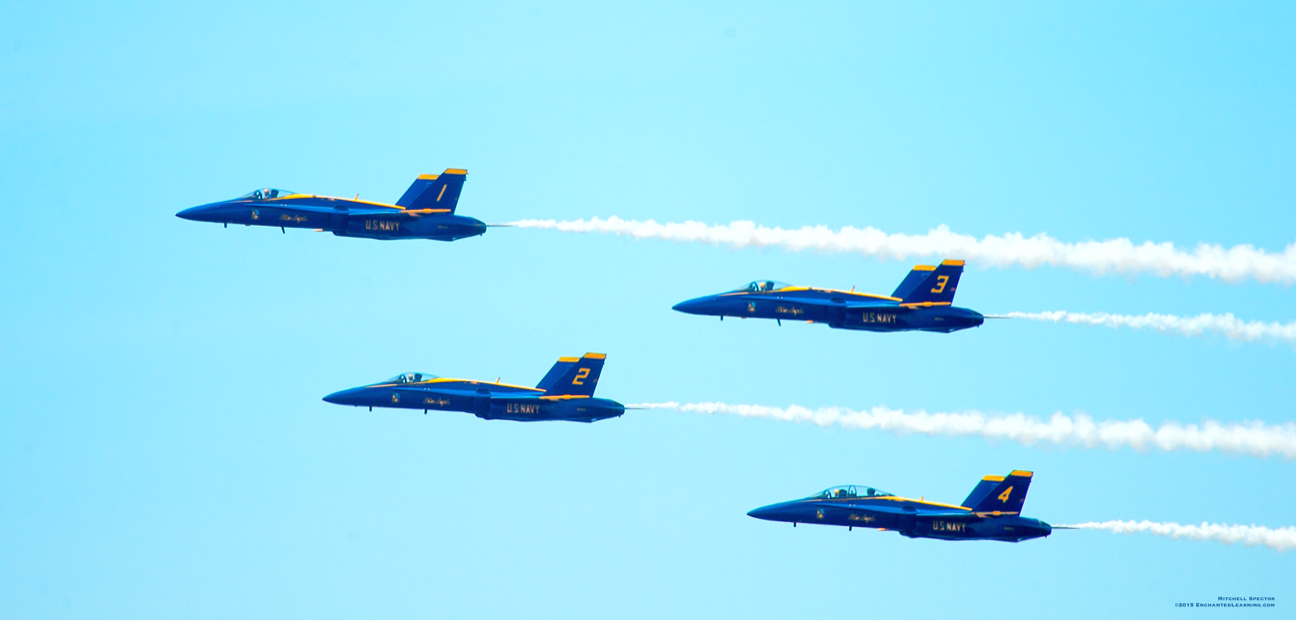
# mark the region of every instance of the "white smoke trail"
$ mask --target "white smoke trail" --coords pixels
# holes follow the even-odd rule
[[[1178,539],[1183,538],[1202,541],[1215,541],[1227,544],[1262,545],[1280,551],[1296,548],[1296,527],[1271,528],[1262,526],[1246,525],[1213,524],[1204,522],[1200,525],[1186,525],[1175,523],[1162,523],[1147,521],[1123,521],[1090,522],[1056,527],[1072,527],[1082,529],[1094,529],[1110,531],[1118,534],[1146,533]]]
[[[1080,313],[1061,311],[1035,313],[1013,312],[999,316],[1037,321],[1060,322],[1116,328],[1148,329],[1190,337],[1199,336],[1207,332],[1218,333],[1231,340],[1247,342],[1282,342],[1296,347],[1296,322],[1285,323],[1252,321],[1244,321],[1229,313],[1221,315],[1205,314],[1189,317],[1150,313],[1142,315],[1120,315],[1104,313]]]
[[[1190,253],[1171,244],[1146,242],[1136,246],[1127,238],[1069,243],[1040,234],[1028,238],[1019,233],[986,236],[981,239],[951,232],[944,224],[922,235],[889,234],[871,227],[861,229],[848,226],[835,231],[825,226],[808,226],[797,229],[759,226],[749,221],[734,221],[727,225],[711,225],[694,221],[679,223],[627,220],[616,218],[564,221],[527,219],[509,223],[515,227],[585,233],[606,233],[684,242],[697,242],[734,247],[779,247],[796,252],[809,249],[895,259],[924,256],[964,259],[1001,268],[1016,265],[1031,269],[1044,265],[1071,268],[1096,274],[1117,273],[1125,274],[1152,273],[1161,276],[1204,276],[1235,282],[1249,278],[1265,283],[1296,283],[1296,243],[1287,246],[1283,253],[1271,253],[1248,244],[1225,248],[1216,244],[1200,244]]]
[[[1224,424],[1209,419],[1200,425],[1165,422],[1155,429],[1141,419],[1095,421],[1085,413],[1068,416],[1057,411],[1046,421],[1020,413],[988,415],[978,411],[951,413],[907,412],[881,407],[861,411],[832,407],[813,410],[796,405],[784,408],[755,405],[737,405],[713,402],[680,404],[676,402],[629,405],[647,409],[665,409],[706,414],[719,414],[797,422],[808,422],[822,427],[835,426],[852,429],[879,430],[901,436],[914,433],[932,436],[977,436],[991,440],[1007,440],[1030,446],[1041,443],[1092,448],[1100,445],[1110,449],[1127,447],[1142,451],[1155,448],[1165,451],[1190,450],[1205,452],[1214,450],[1263,458],[1276,454],[1287,460],[1296,458],[1296,423],[1269,425],[1259,421]]]

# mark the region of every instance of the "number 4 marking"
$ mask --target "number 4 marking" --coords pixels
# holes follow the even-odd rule
[[[1010,494],[1014,487],[1010,486],[1002,493],[997,498],[1006,503],[1008,501]]]
[[[938,280],[937,287],[930,290],[930,292],[935,293],[942,293],[949,279],[949,276],[941,275],[943,276],[938,276]]]
[[[573,385],[583,385],[583,379],[587,378],[590,372],[590,368],[581,368],[576,376],[573,381]]]

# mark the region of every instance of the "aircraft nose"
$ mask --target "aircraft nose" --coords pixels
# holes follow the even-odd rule
[[[361,406],[361,401],[360,395],[361,388],[353,388],[332,393],[324,397],[323,400],[332,404]]]
[[[216,222],[220,221],[217,215],[217,205],[210,204],[198,206],[183,210],[175,215],[180,218],[193,221],[210,222]]]
[[[746,514],[751,517],[764,520],[779,521],[784,520],[783,510],[784,506],[781,504],[775,504],[753,509]]]
[[[203,213],[206,209],[206,207],[194,207],[180,211],[175,215],[179,218],[194,221],[201,221]]]
[[[680,302],[672,307],[673,310],[685,313],[694,314],[708,314],[707,310],[711,299],[710,297],[702,297]]]

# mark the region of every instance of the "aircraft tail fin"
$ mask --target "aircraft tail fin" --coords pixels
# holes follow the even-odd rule
[[[982,479],[968,496],[961,505],[968,508],[972,508],[982,501],[998,483],[1004,480],[1005,477],[989,475]]]
[[[428,209],[444,209],[454,213],[467,173],[464,169],[447,169],[444,173],[437,175],[420,175],[395,204],[410,210]]]
[[[964,260],[945,260],[937,267],[921,265],[915,267],[892,295],[899,298],[906,304],[938,304],[947,305],[952,303],[960,277],[964,268]]]
[[[936,268],[937,267],[926,265],[916,265],[908,274],[892,294],[892,296],[903,300],[913,292]]]
[[[545,396],[593,396],[593,395],[607,355],[597,353],[588,353],[580,358],[561,358],[550,370],[536,387],[545,390]]]
[[[580,361],[580,358],[572,357],[560,357],[557,363],[556,362],[536,386],[537,389],[546,390],[550,388],[574,365]]]
[[[988,476],[981,481],[963,505],[977,512],[991,512],[1020,513],[1023,508],[1033,473],[1028,471],[1014,470],[1006,477]]]

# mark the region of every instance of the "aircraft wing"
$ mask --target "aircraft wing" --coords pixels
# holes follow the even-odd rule
[[[495,392],[487,390],[486,392],[466,389],[440,388],[411,386],[405,387],[391,388],[395,391],[406,393],[429,394],[440,394],[450,396],[486,398],[497,399],[535,400],[542,396],[542,392],[529,393],[525,392]]]
[[[860,511],[866,511],[880,513],[926,517],[953,518],[974,518],[978,516],[974,513],[961,511],[923,509],[913,510],[906,510],[896,507],[873,504],[860,505],[844,504],[825,505],[824,508],[833,508],[841,510]]]
[[[338,209],[332,206],[299,204],[294,202],[287,202],[281,203],[270,202],[262,204],[276,208],[322,214],[333,214],[349,216],[376,217],[416,217],[424,215],[440,213],[449,213],[450,209],[409,209],[387,208],[354,208]]]
[[[349,209],[342,213],[353,216],[376,216],[399,217],[415,217],[432,214],[441,213],[449,213],[450,209],[408,209],[404,210],[372,208],[366,209]],[[327,210],[333,212],[331,208]]]
[[[854,301],[845,303],[832,301],[827,299],[790,296],[780,296],[776,301],[788,303],[796,303],[817,306],[841,307],[847,309],[868,309],[889,311],[899,313],[911,312],[912,308],[901,307],[889,300]]]
[[[886,311],[896,313],[905,313],[912,312],[912,308],[907,307],[903,307],[889,303],[860,302],[844,304],[844,308],[851,310],[875,310]]]

